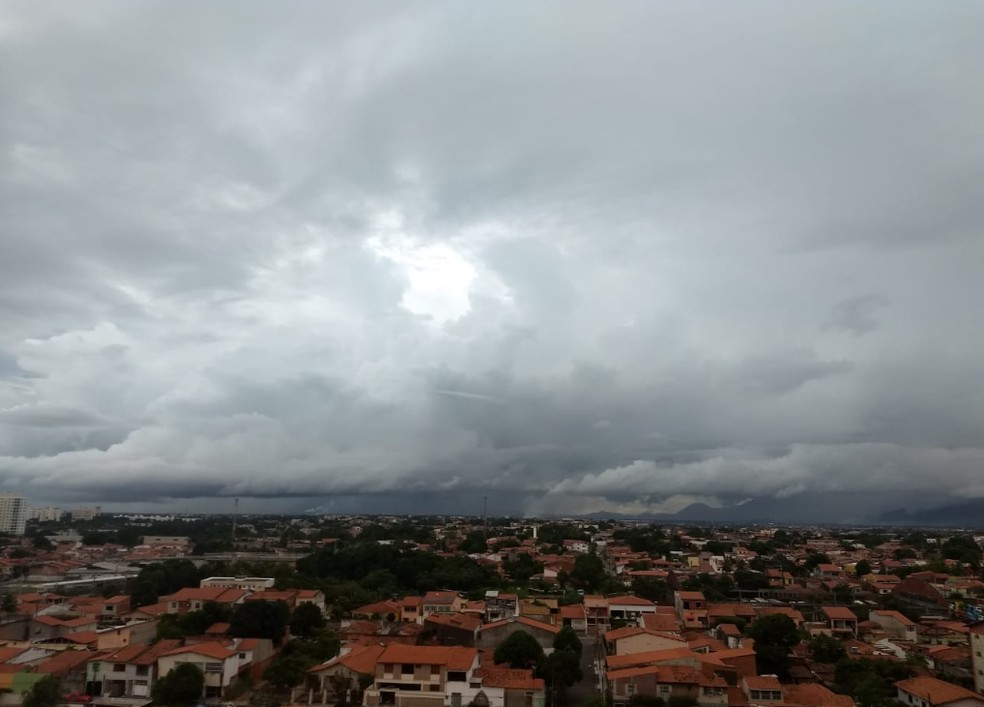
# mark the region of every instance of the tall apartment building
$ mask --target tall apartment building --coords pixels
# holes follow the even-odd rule
[[[0,494],[0,532],[10,534],[21,535],[25,533],[28,510],[26,498],[13,493],[5,492]]]
[[[29,519],[44,522],[59,521],[63,518],[64,512],[61,508],[49,506],[48,507],[38,508],[33,508],[29,509]]]

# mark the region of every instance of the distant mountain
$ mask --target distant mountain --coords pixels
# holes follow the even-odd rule
[[[904,508],[890,510],[881,514],[880,519],[883,523],[899,525],[936,526],[963,527],[984,527],[984,498],[955,504],[950,504],[928,509],[910,511]]]
[[[783,498],[756,498],[740,505],[715,508],[703,503],[694,503],[675,513],[646,514],[630,518],[658,522],[743,523],[885,525],[971,527],[984,527],[984,499],[956,504],[947,504],[938,500],[936,506],[926,508],[926,499],[902,499],[881,494],[866,494],[829,492],[818,494],[800,494]],[[595,513],[589,517],[631,519],[617,514]]]

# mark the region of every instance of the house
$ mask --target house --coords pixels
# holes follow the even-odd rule
[[[426,617],[424,621],[424,630],[426,634],[430,635],[437,644],[445,646],[462,646],[475,647],[477,631],[482,624],[482,618],[473,614],[460,612],[455,614],[433,613]]]
[[[728,705],[728,685],[724,678],[711,674],[707,671],[684,665],[655,665],[629,668],[607,672],[607,678],[612,698],[616,704],[626,704],[637,695],[655,696],[667,701],[674,699],[691,699],[702,705]]]
[[[665,650],[675,648],[688,647],[685,639],[669,633],[654,631],[641,627],[624,627],[610,630],[604,634],[604,641],[607,652],[611,655],[625,655]]]
[[[485,609],[484,620],[487,622],[493,622],[519,615],[519,600],[517,595],[513,593],[500,592],[495,590],[486,591],[485,598]]]
[[[58,679],[62,689],[66,692],[84,693],[86,686],[86,669],[88,661],[93,657],[93,653],[83,650],[69,649],[56,653],[34,665],[32,671],[37,674],[49,675]]]
[[[837,606],[822,606],[821,611],[827,621],[828,626],[834,635],[842,638],[846,636],[857,637],[858,620],[857,616],[847,607]]]
[[[579,633],[586,633],[587,629],[587,622],[585,610],[583,604],[573,604],[559,607],[558,614],[563,626],[569,626]]]
[[[135,706],[144,703],[149,703],[151,690],[157,677],[157,656],[179,647],[180,640],[161,640],[155,645],[130,645],[88,662],[86,681],[89,687],[89,692],[97,692],[92,702],[97,705],[118,705],[120,697],[132,700]]]
[[[422,623],[424,616],[422,612],[423,606],[423,598],[418,596],[407,596],[401,601],[400,620],[406,622]]]
[[[702,592],[696,591],[675,591],[674,596],[674,603],[677,613],[685,628],[707,628],[708,622],[707,602]]]
[[[609,622],[609,610],[608,601],[606,597],[599,595],[584,595],[583,600],[583,604],[586,616],[586,625],[588,630],[595,626],[598,630],[603,630],[607,629]]]
[[[819,683],[812,682],[792,685],[783,685],[783,705],[802,707],[855,707],[855,702],[850,696],[835,693]]]
[[[608,597],[609,620],[612,625],[619,624],[641,626],[643,614],[656,614],[656,604],[649,600],[630,595]]]
[[[377,659],[374,671],[374,682],[364,691],[363,704],[367,707],[380,707],[387,704],[396,707],[461,707],[470,703],[481,690],[481,682],[473,680],[474,672],[479,666],[478,652],[475,648],[426,646],[408,646],[400,644],[392,644],[387,646]]]
[[[515,632],[521,630],[532,635],[543,648],[552,649],[554,640],[560,631],[560,627],[525,617],[513,617],[505,620],[483,625],[478,628],[476,643],[477,647],[482,648],[493,649]]]
[[[423,598],[421,612],[421,618],[425,617],[432,613],[454,613],[461,610],[463,603],[461,598],[456,592],[444,591],[430,591],[425,594]]]
[[[971,624],[968,628],[969,642],[971,653],[971,666],[975,689],[980,693],[984,693],[984,621],[979,621]]]
[[[391,622],[400,618],[401,614],[401,603],[390,600],[385,600],[355,608],[351,611],[351,615],[356,618],[371,619],[380,619]],[[417,616],[415,615],[412,620],[416,620]]]
[[[583,554],[589,553],[591,549],[591,544],[589,541],[568,539],[563,541],[564,549],[567,552]]]
[[[750,676],[743,678],[741,684],[742,690],[750,703],[774,703],[779,704],[783,702],[783,689],[776,676]]]
[[[163,677],[180,664],[189,662],[197,666],[205,675],[204,698],[221,698],[225,696],[225,692],[233,683],[240,671],[240,651],[218,642],[206,642],[176,648],[161,654],[157,659],[158,677]]]
[[[361,684],[371,682],[375,673],[376,662],[385,649],[386,645],[377,644],[366,646],[351,646],[342,654],[308,670],[309,685],[322,693],[322,703],[330,695],[337,701],[343,698],[350,697],[361,689]]]
[[[201,611],[206,602],[214,602],[227,608],[231,608],[243,602],[250,592],[243,589],[217,587],[184,588],[170,595],[160,597],[160,601],[166,603],[168,607],[167,612],[172,614],[177,613],[183,614],[191,611]]]
[[[895,684],[897,691],[897,699],[904,705],[911,705],[915,707],[938,707],[942,706],[955,707],[984,707],[984,696],[949,682],[930,677],[921,676],[900,681]]]
[[[879,626],[888,637],[913,641],[917,641],[917,628],[915,623],[902,614],[896,611],[886,610],[871,610],[869,616],[869,620]]]
[[[275,579],[270,577],[231,577],[215,576],[200,580],[200,588],[212,587],[245,590],[249,592],[257,592],[273,588],[275,584]]]
[[[473,704],[481,704],[480,695],[485,697],[490,707],[542,707],[545,702],[545,680],[534,678],[532,670],[513,669],[496,667],[494,668],[481,668],[475,671],[474,675],[481,680],[481,693],[474,698]]]
[[[325,597],[323,591],[316,589],[294,589],[296,600],[296,605],[300,606],[302,604],[309,603],[314,604],[323,614],[326,608]]]

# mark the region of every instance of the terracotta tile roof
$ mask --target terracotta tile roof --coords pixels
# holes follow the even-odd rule
[[[915,626],[915,623],[907,617],[897,611],[889,610],[872,610],[870,613],[871,616],[879,616],[893,619],[905,626]]]
[[[934,706],[965,699],[971,699],[980,704],[984,702],[984,697],[970,690],[951,683],[930,677],[917,677],[897,682],[896,687]]]
[[[96,643],[98,640],[98,634],[94,631],[79,631],[71,633],[65,635],[64,638],[72,642],[87,645]]]
[[[148,645],[138,644],[123,647],[116,651],[107,655],[104,659],[106,662],[123,663],[128,663],[138,657],[148,649]]]
[[[615,605],[628,606],[643,606],[650,607],[655,606],[655,602],[631,595],[608,597],[609,606]]]
[[[783,689],[777,678],[772,676],[748,676],[744,678],[744,685],[750,690],[757,690],[780,691]]]
[[[435,613],[428,616],[424,623],[429,623],[472,631],[477,630],[482,623],[481,617],[470,614],[458,613],[448,614]]]
[[[380,656],[387,647],[381,644],[374,645],[353,647],[351,651],[309,669],[308,673],[317,673],[340,664],[354,672],[365,675],[374,675],[376,665]]]
[[[657,612],[656,614],[644,614],[642,617],[643,626],[650,630],[668,632],[679,631],[680,623],[676,614],[661,613]]]
[[[174,655],[186,653],[192,653],[207,656],[219,660],[224,660],[235,654],[237,651],[229,649],[217,642],[208,642],[179,647],[161,654],[162,655]]]
[[[475,648],[431,646],[410,646],[402,644],[394,643],[387,646],[379,658],[377,662],[388,663],[443,665],[452,670],[466,670],[472,666],[478,654]]]
[[[858,618],[849,608],[841,606],[824,606],[820,608],[824,614],[831,620],[840,620],[857,621]]]
[[[579,604],[572,604],[559,607],[559,615],[565,619],[580,620],[585,619],[586,615],[584,606]]]
[[[206,635],[224,635],[229,631],[231,624],[227,622],[216,622],[207,628],[205,632]]]
[[[475,676],[482,678],[483,687],[524,690],[542,690],[545,686],[544,680],[533,677],[533,671],[529,670],[502,668],[483,668],[475,671]]]
[[[65,650],[50,657],[37,664],[35,668],[35,672],[59,676],[67,674],[92,660],[98,655],[101,657],[105,654],[95,654],[91,652],[82,650]]]
[[[150,665],[156,662],[157,658],[161,655],[180,647],[181,641],[178,639],[163,639],[152,645],[146,651],[130,661],[133,665]]]
[[[512,617],[483,625],[479,628],[479,632],[483,632],[495,628],[512,623],[517,623],[535,629],[544,631],[555,634],[559,633],[561,629],[559,627],[543,622],[523,616],[518,617]]]
[[[804,684],[787,685],[783,687],[783,703],[787,705],[794,705],[808,707],[855,707],[854,700],[848,695],[837,694],[817,683],[802,683]]]

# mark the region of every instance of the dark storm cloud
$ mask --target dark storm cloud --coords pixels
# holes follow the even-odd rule
[[[976,86],[984,61],[980,8],[971,4],[626,4],[616,12],[590,4],[465,6],[212,4],[108,2],[83,6],[12,3],[0,10],[0,243],[0,480],[38,499],[203,508],[200,497],[240,496],[294,511],[310,500],[344,509],[454,508],[487,493],[503,512],[673,511],[694,500],[712,503],[813,493],[871,493],[876,484],[935,498],[984,496],[974,471],[984,459],[981,330],[973,305],[980,297],[984,98]]]

